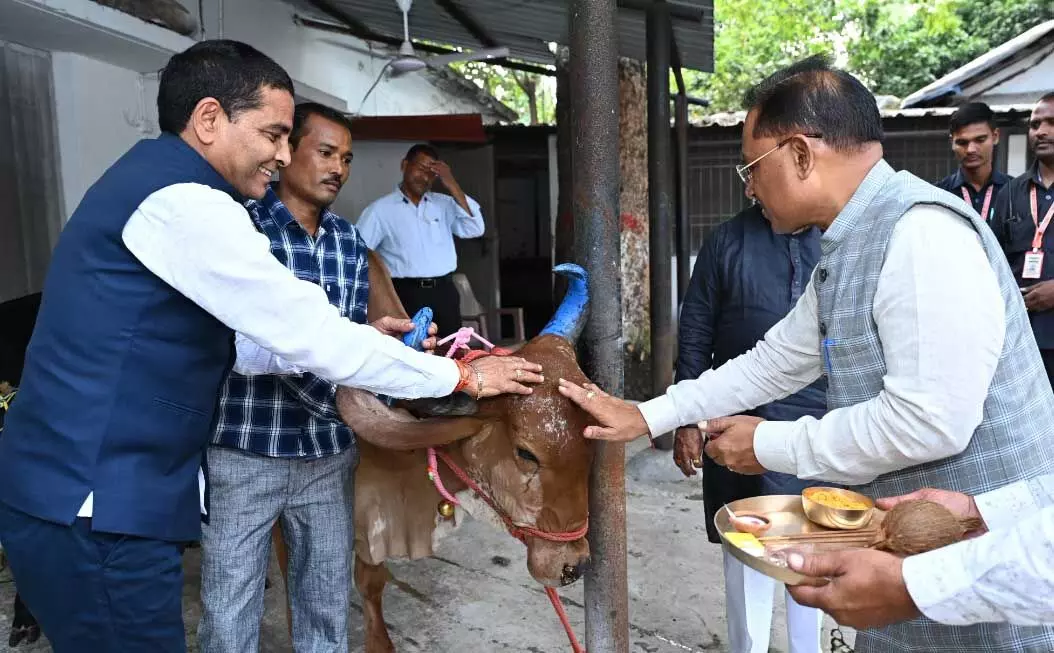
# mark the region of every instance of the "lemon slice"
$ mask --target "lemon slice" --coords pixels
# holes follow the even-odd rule
[[[739,532],[727,532],[723,534],[733,545],[747,553],[754,556],[762,556],[765,552],[764,546],[754,534]]]

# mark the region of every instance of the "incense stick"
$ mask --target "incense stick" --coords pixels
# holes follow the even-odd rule
[[[772,536],[758,538],[762,542],[811,541],[869,541],[877,534],[877,530],[869,530],[865,531],[831,531],[804,533],[794,535]]]

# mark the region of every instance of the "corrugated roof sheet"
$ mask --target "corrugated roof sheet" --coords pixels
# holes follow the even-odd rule
[[[570,1],[566,0],[453,0],[500,45],[510,48],[510,58],[551,65],[554,59],[547,43],[567,44],[568,38]],[[701,11],[702,19],[696,22],[673,17],[672,21],[680,56],[685,67],[705,71],[713,70],[713,0],[677,0],[676,5]],[[480,42],[433,0],[415,0],[409,14],[410,38],[461,47],[471,50],[481,47]],[[401,39],[403,35],[402,14],[394,0],[329,0],[329,3],[376,32]],[[646,57],[645,42],[646,14],[643,10],[620,7],[618,18],[620,55],[643,61]]]
[[[1021,53],[1054,32],[1054,18],[1038,25],[980,56],[959,68],[906,97],[903,103],[903,107],[911,107],[931,101],[958,90],[964,83],[985,73],[995,67],[1004,65]]]

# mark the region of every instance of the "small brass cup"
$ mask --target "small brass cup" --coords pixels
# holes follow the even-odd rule
[[[829,528],[844,530],[855,530],[865,526],[870,522],[874,509],[874,503],[872,499],[861,494],[840,488],[824,487],[811,487],[802,492],[802,499],[803,511],[810,521]],[[866,504],[866,508],[861,510],[837,508],[825,505],[810,498],[820,491],[826,491],[854,501]]]

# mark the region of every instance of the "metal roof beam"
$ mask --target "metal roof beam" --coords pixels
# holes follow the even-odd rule
[[[702,22],[706,12],[705,8],[673,2],[666,2],[671,19],[674,19],[698,23]],[[640,11],[647,11],[655,4],[655,0],[618,0],[618,6],[622,8]]]
[[[383,37],[372,30],[368,26],[349,14],[338,6],[328,0],[306,0],[307,3],[321,12],[342,23],[346,26],[349,32],[356,36],[365,40],[372,40],[377,41]],[[400,41],[394,45],[399,45]]]
[[[683,77],[682,68],[682,63],[677,42],[677,38],[672,26],[672,20],[667,12],[668,22],[668,28],[670,36],[670,61],[674,74],[679,95],[686,96],[686,89]]]
[[[459,6],[452,0],[434,0],[437,5],[448,15],[457,22],[482,45],[488,48],[499,47],[499,43],[465,10]]]
[[[683,65],[681,60],[676,38],[671,25],[671,66],[673,69],[679,96],[680,95],[684,96],[688,104],[707,108],[710,104],[709,100],[702,98],[687,95],[687,90],[684,82],[682,69]]]
[[[295,16],[294,21],[302,26],[314,29],[353,36],[367,41],[371,41],[397,47],[402,44],[402,39],[380,34],[367,29],[365,33],[348,25],[338,25],[300,16]],[[500,58],[487,60],[485,63],[492,65],[500,65],[506,68],[540,75],[555,76],[555,70],[539,65]],[[418,50],[435,54],[456,54],[461,51],[450,48],[412,41],[413,47]],[[316,0],[308,0],[312,3]]]

